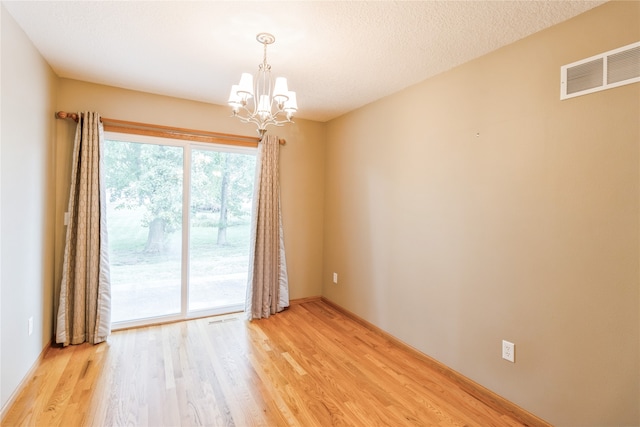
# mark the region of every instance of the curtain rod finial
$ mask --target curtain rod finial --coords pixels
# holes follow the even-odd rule
[[[69,118],[75,121],[78,121],[78,115],[75,113],[69,113],[64,111],[60,111],[55,113],[56,118],[64,119]]]

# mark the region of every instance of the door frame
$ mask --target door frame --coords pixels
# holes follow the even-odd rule
[[[104,141],[113,140],[136,143],[173,146],[183,148],[183,184],[181,254],[181,294],[180,313],[176,314],[165,315],[112,323],[112,331],[118,330],[198,318],[244,311],[244,304],[223,306],[210,309],[198,310],[189,312],[188,308],[189,298],[190,226],[191,214],[190,210],[191,202],[191,162],[193,149],[253,155],[257,155],[257,148],[223,144],[198,142],[180,139],[116,132],[104,131]]]

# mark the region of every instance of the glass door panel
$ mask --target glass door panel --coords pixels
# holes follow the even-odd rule
[[[191,159],[190,236],[189,267],[189,293],[188,312],[207,310],[232,311],[244,309],[248,268],[252,201],[255,166],[255,155],[236,152],[213,151],[213,149],[193,148]]]
[[[181,313],[183,166],[183,147],[107,140],[105,144],[105,181],[107,193],[107,220],[111,274],[112,306],[112,322],[126,322]]]

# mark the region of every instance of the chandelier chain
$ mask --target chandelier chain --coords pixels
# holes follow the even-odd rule
[[[265,41],[263,44],[264,49],[263,50],[263,66],[266,71],[269,71],[271,67],[270,66],[267,62],[267,45],[268,45]]]

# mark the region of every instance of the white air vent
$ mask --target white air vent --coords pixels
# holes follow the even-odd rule
[[[640,41],[632,44],[566,65],[561,67],[561,100],[583,95],[640,81]]]

